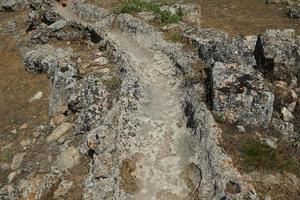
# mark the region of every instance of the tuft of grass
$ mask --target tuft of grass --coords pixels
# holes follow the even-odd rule
[[[125,0],[121,2],[121,4],[113,11],[117,14],[124,13],[128,13],[130,14],[145,11],[151,11],[159,21],[160,23],[164,24],[177,23],[181,20],[182,16],[183,15],[181,11],[179,11],[174,14],[167,10],[161,10],[160,6],[158,3],[148,2],[141,0]]]
[[[297,168],[297,161],[289,156],[285,153],[281,152],[281,150],[276,150],[269,147],[263,144],[262,144],[258,141],[247,141],[249,142],[243,144],[240,148],[242,156],[243,161],[243,165],[246,169],[247,171],[251,171],[255,169],[261,169],[278,171],[282,172],[283,171],[289,171],[295,169],[296,166]]]

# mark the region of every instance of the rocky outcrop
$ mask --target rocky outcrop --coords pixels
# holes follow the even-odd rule
[[[34,49],[30,51],[25,55],[24,62],[26,70],[32,72],[36,73],[40,73],[44,72],[48,74],[49,78],[49,113],[51,117],[68,105],[68,100],[72,92],[78,78],[78,64],[76,63],[77,57],[73,54],[71,49],[56,49],[48,45],[43,46],[39,46]]]
[[[281,80],[285,80],[288,82],[295,77],[299,76],[300,70],[300,40],[296,37],[295,30],[291,29],[287,29],[283,30],[268,30],[264,33],[263,38],[263,43],[265,55],[268,58],[273,60],[274,66],[273,65],[274,71],[274,78]]]
[[[274,96],[272,91],[265,85],[263,77],[250,66],[231,64],[225,64],[216,62],[212,70],[212,75],[213,80],[212,87],[213,93],[212,91],[213,111],[214,111],[227,122],[248,125],[268,127],[272,117]]]

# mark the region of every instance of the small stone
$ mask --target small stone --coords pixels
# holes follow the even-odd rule
[[[297,102],[296,101],[291,103],[287,106],[287,108],[291,113],[295,110]]]
[[[285,122],[282,120],[278,118],[273,118],[272,121],[272,125],[274,129],[275,130],[279,132],[284,136],[290,136],[294,134],[294,128],[293,124],[289,122]]]
[[[291,95],[293,99],[293,100],[297,100],[298,98],[298,96],[294,90],[291,90]]]
[[[11,164],[11,168],[12,170],[16,170],[21,166],[23,159],[26,154],[24,153],[19,153],[15,155]]]
[[[260,138],[260,141],[261,143],[266,145],[273,149],[278,149],[278,147],[277,143],[278,139],[273,137],[267,137],[265,138]]]
[[[35,131],[34,133],[33,131],[33,136],[34,138],[38,138],[41,134],[40,132]]]
[[[10,132],[13,134],[17,134],[17,130],[15,129],[14,129]]]
[[[65,119],[65,115],[62,114],[58,114],[56,115],[51,119],[50,124],[52,126],[56,126],[62,123]]]
[[[23,125],[21,125],[20,129],[24,129],[28,128],[28,126],[25,122]]]
[[[28,138],[28,139],[21,141],[22,148],[23,147],[25,147],[30,145],[32,141]]]
[[[43,92],[39,91],[40,92],[37,92],[34,96],[29,99],[29,103],[30,103],[40,100],[43,96]]]
[[[237,125],[239,126],[236,126],[238,131],[241,133],[245,133],[246,130],[245,129],[243,126]]]
[[[265,200],[272,200],[270,196],[268,194],[266,197],[265,195]]]
[[[7,178],[8,180],[9,185],[11,182],[12,182],[16,175],[17,174],[16,171],[14,171],[10,173]]]
[[[72,127],[71,123],[65,122],[61,124],[53,131],[52,131],[51,135],[47,137],[46,141],[49,143],[50,142],[56,141],[57,140],[66,134]]]
[[[55,32],[56,31],[63,29],[67,24],[68,23],[64,20],[60,20],[48,26],[49,29]]]
[[[104,57],[100,57],[96,59],[95,58],[94,62],[101,65],[104,65],[108,63],[108,60]]]
[[[69,147],[59,155],[57,156],[57,160],[55,162],[54,166],[61,170],[69,169],[79,164],[80,160],[80,155],[76,148],[72,146]]]
[[[82,64],[83,62],[81,58],[78,58],[77,61],[78,64]]]
[[[292,113],[285,107],[283,107],[281,111],[281,112],[283,116],[283,120],[287,122],[291,121],[294,117]]]
[[[48,159],[47,157],[49,164],[52,160],[54,158],[50,155],[49,154]]]
[[[103,52],[97,52],[94,54],[98,57],[101,57],[103,54]]]

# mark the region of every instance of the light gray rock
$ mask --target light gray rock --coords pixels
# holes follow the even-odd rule
[[[27,0],[2,0],[0,3],[0,11],[7,11],[9,12],[16,11],[25,7],[27,4],[28,3]]]
[[[246,131],[244,127],[245,126],[242,126],[238,125],[237,128],[240,133],[245,133]]]
[[[281,80],[285,80],[288,82],[292,79],[299,74],[300,64],[299,60],[300,56],[300,40],[296,37],[295,30],[291,29],[278,30],[274,29],[268,29],[263,35],[263,42],[264,50],[266,58],[273,59],[274,68],[273,73],[275,78]]]
[[[74,146],[70,146],[59,155],[58,155],[56,160],[53,166],[53,169],[58,169],[56,170],[62,171],[70,169],[76,166],[80,163],[80,155],[78,151]]]
[[[62,107],[66,107],[68,104],[68,100],[73,90],[75,85],[78,78],[78,67],[76,63],[77,56],[72,53],[72,49],[56,49],[48,45],[38,46],[33,50],[29,51],[24,58],[25,70],[36,73],[47,72],[49,79],[49,112],[50,116],[54,116],[58,112],[60,111]]]
[[[72,124],[71,124],[67,122],[64,122],[61,124],[53,131],[52,132],[47,138],[46,141],[49,142],[57,141],[58,140],[62,137],[67,134],[70,129],[72,128]]]
[[[13,170],[17,170],[21,165],[23,161],[23,159],[26,154],[27,153],[17,153],[14,157],[12,162],[11,165],[11,169]]]
[[[31,102],[32,104],[32,102],[40,100],[43,96],[43,92],[40,91],[38,92],[28,100],[30,104]]]
[[[9,184],[13,181],[17,174],[17,173],[18,172],[14,171],[10,173],[7,178],[8,180],[8,184]]]
[[[284,136],[291,136],[295,133],[293,124],[289,122],[286,122],[282,120],[277,118],[273,118],[272,121],[273,128]]]
[[[274,150],[278,149],[278,145],[277,143],[278,139],[274,137],[263,137],[265,138],[260,138],[260,141],[261,143],[266,145],[273,149],[276,149]]]
[[[48,26],[48,30],[49,28],[50,30],[55,32],[56,31],[63,29],[67,24],[68,23],[64,20],[60,20]]]
[[[94,60],[94,61],[96,64],[105,65],[109,62],[108,61],[105,57],[100,57]]]
[[[283,120],[287,122],[291,121],[294,117],[292,113],[285,107],[284,106],[281,110],[281,112],[283,116]]]
[[[289,9],[289,14],[290,18],[295,19],[300,19],[300,7],[298,6],[294,6],[290,8]]]
[[[213,110],[218,113],[222,113],[225,117],[226,121],[233,123],[237,122],[246,125],[257,125],[267,127],[271,120],[273,109],[274,94],[264,83],[264,81],[261,75],[253,70],[250,66],[246,66],[234,64],[230,64],[216,63],[212,70],[212,76],[213,82],[212,84],[213,94],[212,98],[213,102]]]
[[[296,107],[297,103],[296,101],[291,103],[287,106],[287,110],[291,112],[292,113],[293,113]]]

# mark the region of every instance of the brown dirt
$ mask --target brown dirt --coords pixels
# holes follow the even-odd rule
[[[28,73],[24,70],[21,56],[14,39],[11,35],[0,31],[0,39],[1,43],[0,48],[0,57],[1,55],[0,64],[0,114],[0,133],[2,134],[6,133],[14,128],[19,128],[24,123],[30,126],[42,123],[48,121],[48,103],[47,96],[48,92],[47,87],[48,83],[46,75],[36,75]],[[15,18],[21,31],[23,25],[24,13],[14,16],[10,13],[0,13],[0,27],[5,27],[8,20]],[[42,91],[44,95],[41,100],[33,103],[29,103],[28,100],[39,91]]]
[[[288,11],[286,5],[276,4],[266,4],[264,0],[196,0],[189,0],[189,1],[200,4],[202,14],[201,23],[203,27],[215,28],[219,30],[222,30],[228,33],[232,36],[239,35],[249,35],[258,34],[263,32],[267,29],[277,29],[292,28],[296,30],[298,35],[300,32],[300,25],[299,20],[293,19],[288,18]]]
[[[11,33],[6,33],[5,28],[9,20],[14,20],[17,24],[18,35],[22,35],[25,29],[24,20],[26,15],[25,11],[15,13],[0,13],[0,76],[0,146],[3,147],[11,143],[13,143],[11,147],[0,153],[0,163],[5,163],[10,164],[14,155],[23,150],[20,144],[21,141],[31,136],[36,126],[46,122],[48,122],[48,88],[47,90],[48,81],[46,75],[37,75],[31,74],[25,71],[19,49],[18,49],[16,40]],[[43,97],[41,100],[31,103],[28,102],[29,99],[39,91],[43,91]],[[6,183],[6,177],[11,171],[7,170],[0,174],[0,185]],[[20,127],[26,123],[27,128],[21,130]],[[11,131],[15,129],[18,132],[14,135]]]

